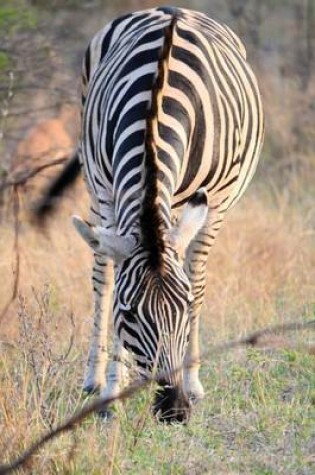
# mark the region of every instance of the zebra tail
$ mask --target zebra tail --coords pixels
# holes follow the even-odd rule
[[[34,206],[32,210],[33,220],[36,224],[40,225],[44,224],[45,219],[56,211],[59,201],[65,190],[74,184],[79,175],[81,170],[78,151],[75,151],[73,155],[66,164],[63,169],[46,190],[41,198]]]

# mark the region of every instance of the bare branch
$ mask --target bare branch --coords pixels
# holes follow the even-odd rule
[[[58,159],[53,160],[49,162],[38,166],[31,169],[27,168],[15,174],[10,178],[4,181],[0,186],[0,193],[7,188],[11,187],[15,187],[23,185],[30,179],[34,177],[44,170],[64,163],[69,159],[68,155],[67,157],[62,157]]]
[[[315,328],[315,320],[310,320],[305,322],[291,322],[267,327],[256,331],[244,337],[237,339],[228,341],[218,345],[213,348],[214,352],[219,352],[231,349],[242,346],[250,346],[254,347],[259,345],[259,340],[266,336],[273,335],[279,333],[283,334],[292,331],[298,331],[306,329],[310,329]]]

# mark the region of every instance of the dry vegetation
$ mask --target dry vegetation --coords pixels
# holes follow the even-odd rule
[[[313,97],[312,85],[308,86],[307,95],[293,86],[281,99],[273,95],[276,85],[269,75],[262,73],[261,79],[268,119],[267,140],[262,162],[253,183],[243,199],[229,215],[209,260],[207,293],[203,313],[201,338],[203,355],[202,378],[206,388],[206,400],[196,409],[188,427],[157,425],[149,414],[150,391],[143,391],[124,404],[111,424],[104,424],[95,416],[89,418],[73,434],[64,435],[39,452],[24,472],[35,474],[186,474],[312,475],[315,465],[315,391],[314,332],[295,332],[266,339],[261,348],[212,354],[211,346],[215,343],[271,324],[315,319],[315,229],[314,192],[315,170],[313,147],[297,141],[297,136],[291,133],[299,109],[299,134],[303,131],[313,145],[314,139],[304,101]],[[60,212],[48,227],[46,235],[40,235],[27,221],[28,208],[38,189],[38,182],[34,180],[19,190],[21,205],[19,235],[19,296],[0,323],[0,463],[7,462],[24,449],[43,432],[61,422],[85,404],[81,387],[91,321],[90,252],[71,228],[70,214],[86,214],[87,199],[81,183],[64,199]],[[0,312],[11,294],[14,277],[14,228],[11,213],[11,195],[7,192],[2,213],[0,240]],[[63,122],[57,114],[52,142],[42,136],[40,156],[50,149],[62,154],[71,143],[71,136],[62,127]],[[39,145],[33,128],[30,141]]]
[[[314,318],[314,303],[315,261],[312,210],[306,203],[294,203],[289,189],[272,198],[272,186],[266,181],[252,186],[247,195],[231,213],[210,257],[207,296],[203,312],[202,331],[203,364],[202,376],[207,392],[205,401],[196,409],[188,427],[158,427],[149,414],[149,392],[145,391],[128,401],[111,424],[105,425],[96,417],[91,417],[71,435],[65,435],[42,450],[32,461],[27,473],[46,473],[93,474],[126,472],[132,474],[258,474],[312,474],[314,469],[315,374],[314,349],[314,333],[304,332],[269,338],[262,344],[265,349],[231,351],[223,354],[211,354],[211,345],[220,340],[246,333],[266,325],[294,320],[302,321]],[[22,218],[20,238],[20,297],[3,321],[1,327],[0,366],[1,370],[0,419],[1,428],[0,444],[1,462],[7,461],[27,447],[36,437],[71,415],[84,404],[81,387],[90,321],[89,252],[76,236],[69,223],[70,210],[84,210],[86,204],[79,189],[66,202],[61,213],[51,225],[47,236],[40,236]],[[2,275],[7,275],[1,290],[1,305],[6,299],[12,283],[12,229],[8,222],[1,237]]]

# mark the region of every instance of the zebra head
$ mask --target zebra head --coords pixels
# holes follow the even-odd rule
[[[190,412],[190,404],[183,390],[183,363],[190,332],[189,308],[193,301],[191,285],[184,268],[184,254],[191,241],[205,223],[208,211],[206,191],[200,190],[190,200],[184,209],[180,218],[173,228],[163,231],[163,253],[158,266],[152,266],[150,252],[144,244],[140,233],[136,235],[119,236],[99,227],[93,228],[79,218],[74,217],[74,224],[81,235],[97,253],[110,255],[116,263],[114,301],[114,324],[115,330],[125,348],[132,352],[141,374],[145,376],[152,373],[156,376],[161,388],[157,391],[153,409],[159,420],[169,422],[174,421],[183,422],[187,420]]]

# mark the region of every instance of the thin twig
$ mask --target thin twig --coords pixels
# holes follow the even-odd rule
[[[73,313],[71,311],[69,318],[70,316],[70,319],[72,330],[69,341],[69,344],[67,349],[65,353],[59,358],[60,363],[64,363],[68,358],[73,346],[75,336],[74,335],[75,326],[74,317]]]
[[[13,285],[12,294],[7,303],[2,310],[0,314],[0,324],[7,313],[11,305],[15,300],[17,296],[18,292],[20,272],[20,256],[19,241],[20,219],[20,205],[18,189],[15,184],[13,187],[13,205],[14,227],[14,242],[13,246],[14,262],[13,270],[14,280]]]
[[[84,421],[89,415],[99,412],[112,403],[118,400],[122,401],[127,399],[134,395],[135,393],[157,381],[157,377],[152,377],[141,381],[137,381],[130,385],[116,396],[105,398],[99,398],[87,406],[83,408],[76,414],[54,429],[48,432],[29,447],[24,453],[8,464],[0,465],[0,475],[7,475],[30,462],[32,456],[43,446],[63,433],[71,431]],[[256,346],[261,337],[277,333],[283,333],[295,330],[297,331],[309,328],[315,328],[315,320],[303,322],[292,322],[285,324],[275,325],[258,330],[244,337],[219,344],[211,348],[212,353],[219,353],[226,350],[242,346]],[[173,373],[179,372],[183,368],[177,368]]]
[[[304,322],[291,322],[282,324],[278,324],[264,328],[260,330],[255,331],[244,337],[237,339],[231,340],[215,346],[213,349],[215,352],[219,352],[231,349],[242,346],[257,346],[260,339],[268,335],[280,333],[286,333],[292,331],[297,331],[309,328],[315,327],[315,319]]]
[[[7,93],[2,105],[1,109],[0,124],[0,141],[3,140],[4,136],[4,132],[7,122],[7,118],[14,95],[14,87],[13,89],[15,78],[13,72],[9,72],[9,82],[8,86],[5,87]]]
[[[24,185],[30,179],[37,175],[44,170],[64,163],[69,160],[69,156],[65,156],[58,159],[53,160],[49,162],[38,166],[31,169],[27,168],[17,173],[10,179],[5,180],[0,186],[0,193],[7,188],[11,187],[15,187]]]
[[[13,205],[14,227],[14,242],[13,249],[15,260],[13,272],[14,278],[12,294],[8,301],[0,313],[0,326],[4,317],[7,313],[10,307],[17,297],[19,284],[20,270],[19,234],[20,224],[20,202],[18,190],[18,187],[24,185],[30,179],[37,175],[44,170],[54,166],[62,164],[69,160],[69,156],[65,156],[60,158],[38,166],[31,169],[27,168],[0,183],[0,193],[7,188],[12,188],[13,192]]]

